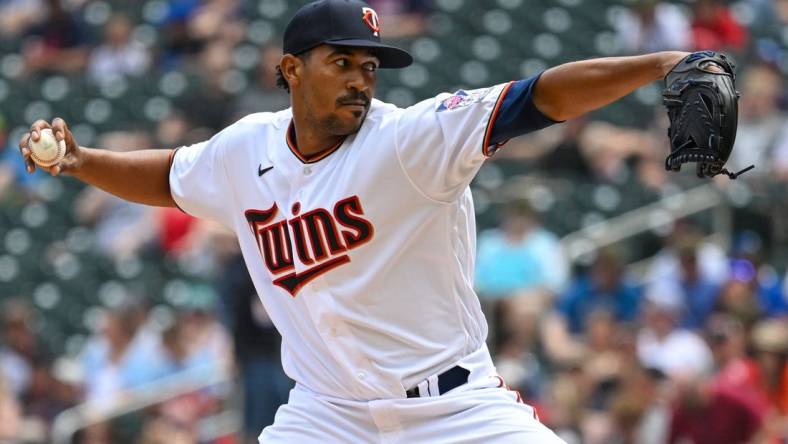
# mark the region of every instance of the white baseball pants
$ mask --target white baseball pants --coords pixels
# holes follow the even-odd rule
[[[500,378],[490,377],[486,380],[467,384],[441,396],[367,401],[354,401],[320,395],[298,385],[291,391],[288,404],[279,408],[273,425],[265,428],[259,438],[260,444],[470,444],[474,443],[495,444],[566,444],[538,421],[533,408],[521,402],[519,394],[505,388]]]

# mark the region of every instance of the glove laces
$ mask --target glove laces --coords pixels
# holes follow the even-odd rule
[[[743,169],[738,172],[734,173],[729,172],[727,169],[723,168],[719,173],[715,174],[715,176],[721,174],[723,174],[729,177],[729,179],[734,180],[736,179],[743,174],[755,168],[754,164],[749,166]]]

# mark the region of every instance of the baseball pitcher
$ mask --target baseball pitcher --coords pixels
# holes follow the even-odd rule
[[[274,424],[261,431],[261,444],[396,443],[561,443],[561,439],[540,423],[534,411],[497,374],[486,345],[487,325],[474,291],[475,221],[469,184],[485,160],[511,138],[573,118],[617,100],[637,88],[664,77],[688,53],[664,52],[639,56],[595,59],[560,65],[529,78],[483,88],[440,94],[405,109],[374,99],[378,69],[406,68],[413,60],[406,51],[381,43],[382,21],[371,7],[358,0],[321,0],[300,8],[285,29],[279,83],[290,93],[291,109],[248,115],[206,141],[177,149],[119,152],[81,147],[62,119],[35,122],[19,144],[31,173],[37,167],[30,158],[29,142],[38,140],[43,129],[50,127],[67,146],[66,159],[47,169],[53,176],[64,173],[130,201],[159,206],[176,206],[188,214],[217,221],[236,232],[251,277],[266,309],[283,338],[282,359],[285,372],[297,382],[286,405],[279,408]],[[674,157],[671,168],[693,157]],[[694,148],[683,145],[682,156]]]

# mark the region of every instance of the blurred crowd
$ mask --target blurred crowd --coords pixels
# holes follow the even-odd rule
[[[517,199],[489,210],[495,223],[479,234],[476,286],[490,324],[490,342],[499,372],[538,410],[540,418],[570,443],[672,444],[785,443],[788,438],[788,285],[778,249],[788,247],[788,214],[784,194],[776,194],[755,210],[766,223],[757,230],[736,230],[727,250],[709,240],[709,233],[689,220],[675,223],[644,270],[630,267],[632,253],[622,246],[603,248],[582,264],[572,263],[561,250],[558,236],[566,233],[542,221],[544,214],[529,201]],[[146,386],[188,373],[225,373],[238,382],[238,389],[202,388],[111,421],[99,421],[77,433],[79,443],[251,443],[286,399],[292,382],[283,374],[279,360],[279,338],[255,292],[232,236],[217,225],[194,219],[174,209],[155,209],[125,202],[96,189],[83,189],[69,206],[75,223],[90,229],[96,256],[118,265],[152,257],[176,263],[198,279],[167,286],[167,305],[143,287],[118,288],[90,318],[91,333],[72,353],[48,349],[38,327],[43,321],[29,294],[0,295],[0,442],[47,442],[54,417],[69,408],[88,401],[96,409],[110,410]],[[170,148],[200,142],[247,113],[285,109],[290,100],[276,85],[275,68],[282,49],[273,43],[262,44],[249,54],[237,50],[250,25],[244,17],[249,8],[279,8],[277,1],[205,0],[166,0],[146,2],[146,20],[155,22],[158,37],[153,44],[131,14],[118,7],[103,20],[103,32],[93,36],[80,21],[104,11],[88,0],[0,0],[0,38],[21,41],[19,78],[82,74],[98,87],[126,77],[143,78],[153,72],[178,72],[197,82],[151,130],[120,127],[95,136],[94,145],[116,150]],[[619,55],[663,50],[711,48],[728,51],[741,65],[737,82],[742,93],[737,141],[729,170],[756,165],[742,180],[750,196],[788,184],[788,96],[784,85],[788,66],[786,51],[767,35],[784,37],[788,22],[788,0],[696,0],[689,2],[635,0],[613,11],[615,43]],[[664,110],[655,103],[645,127],[627,127],[589,116],[513,141],[490,162],[493,167],[515,167],[520,175],[566,177],[575,183],[610,184],[624,192],[635,186],[657,197],[676,192],[678,179],[664,172],[666,121]],[[46,200],[51,177],[25,174],[9,126],[0,118],[0,188],[0,202]],[[386,20],[386,35],[405,40],[430,33],[429,18],[436,5],[426,0],[368,0]],[[205,433],[206,420],[232,409],[240,411],[240,434]],[[238,76],[239,53],[255,69],[250,82]],[[725,191],[734,185],[720,180],[716,184]]]
[[[783,443],[788,436],[788,282],[764,258],[763,244],[755,233],[742,233],[728,253],[706,239],[694,224],[678,222],[642,276],[627,271],[627,254],[622,248],[610,247],[599,250],[589,265],[569,274],[570,265],[562,255],[558,238],[542,225],[537,214],[525,203],[507,205],[499,227],[483,232],[479,240],[477,288],[492,327],[490,340],[494,347],[497,369],[512,388],[519,389],[527,401],[536,406],[542,421],[553,426],[568,443]]]

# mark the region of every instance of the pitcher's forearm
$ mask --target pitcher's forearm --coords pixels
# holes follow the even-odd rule
[[[546,115],[556,120],[568,120],[609,104],[632,92],[640,87],[664,77],[667,72],[688,54],[683,52],[661,52],[636,56],[600,58],[567,63],[546,70],[536,84],[534,92],[534,104]]]
[[[99,188],[123,199],[139,203],[155,206],[176,206],[170,194],[169,179],[170,156],[173,150],[145,150],[122,152],[117,152],[81,147],[82,154],[81,161],[78,167],[68,173],[82,181]]]

